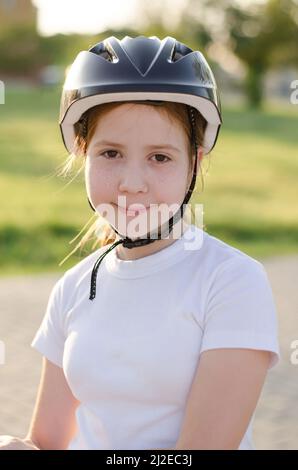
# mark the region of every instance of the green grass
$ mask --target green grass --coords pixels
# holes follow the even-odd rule
[[[63,271],[72,266],[88,253],[88,249],[83,253],[74,255],[59,268],[58,263],[75,247],[70,242],[93,215],[88,205],[82,172],[71,184],[55,174],[68,156],[63,146],[58,123],[60,90],[48,89],[15,91],[7,88],[5,105],[0,105],[0,192],[1,200],[0,223],[0,263],[1,275],[48,271]],[[298,157],[297,106],[280,107],[267,104],[262,111],[254,111],[239,107],[223,108],[223,125],[216,147],[203,163],[204,189],[202,193],[201,178],[197,177],[197,192],[192,201],[204,205],[204,222],[208,233],[257,258],[262,258],[273,255],[298,252],[298,212],[297,195]]]

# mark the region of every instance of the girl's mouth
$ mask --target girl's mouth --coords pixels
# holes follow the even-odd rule
[[[119,206],[117,206],[120,212],[123,213],[128,216],[135,216],[141,213],[142,213],[146,212],[148,208],[144,206],[131,205],[128,209],[122,207],[118,205]]]

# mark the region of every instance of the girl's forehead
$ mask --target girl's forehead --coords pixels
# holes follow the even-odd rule
[[[90,142],[90,147],[106,144],[112,142],[124,145],[129,145],[133,142],[137,142],[144,147],[154,146],[162,146],[166,147],[167,144],[175,146],[177,152],[185,152],[188,145],[188,137],[182,125],[169,117],[165,111],[161,113],[154,108],[158,107],[149,106],[144,104],[136,105],[130,103],[126,103],[118,106],[98,117],[92,138]]]
[[[162,106],[147,105],[143,103],[121,103],[116,105],[111,109],[106,111],[103,115],[103,117],[110,117],[116,118],[123,119],[123,117],[130,117],[142,115],[143,117],[152,118],[158,118],[166,121],[169,120],[168,114]]]
[[[100,114],[96,117],[96,130],[102,130],[111,129],[111,124],[113,124],[113,128],[129,128],[131,124],[140,128],[145,127],[150,133],[151,125],[161,130],[169,132],[173,131],[176,132],[180,128],[182,133],[182,126],[178,121],[170,116],[166,109],[160,107],[162,106],[155,106],[143,104],[131,103],[125,103],[114,106],[115,107]]]
[[[111,109],[106,109],[102,114],[94,115],[95,119],[92,124],[93,131],[89,143],[89,151],[96,147],[113,143],[120,145],[127,146],[137,143],[143,147],[156,146],[165,146],[169,143],[178,148],[177,152],[182,153],[188,150],[189,142],[189,138],[184,125],[171,115],[167,109],[160,106],[126,102],[117,104]]]

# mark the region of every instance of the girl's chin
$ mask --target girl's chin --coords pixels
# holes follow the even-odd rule
[[[113,225],[120,234],[124,236],[132,239],[143,238],[147,238],[148,234],[156,232],[161,222],[162,221],[151,217],[151,221],[148,213],[142,213],[135,216],[122,215],[121,217],[117,217]]]
[[[160,226],[166,226],[173,213],[166,212],[162,214],[157,210],[147,210],[137,214],[131,215],[116,210],[105,214],[101,214],[105,220],[109,222],[123,237],[128,237],[132,239],[142,238],[146,238],[148,234],[156,238],[157,231]],[[118,206],[112,205],[117,209]]]
[[[143,224],[135,222],[133,221],[137,218],[135,217],[127,217],[127,221],[125,222],[118,221],[115,225],[116,230],[122,235],[129,238],[133,239],[146,237],[146,236],[150,231],[150,227],[147,223],[147,221],[146,220]]]

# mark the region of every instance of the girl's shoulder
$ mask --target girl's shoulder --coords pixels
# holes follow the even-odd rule
[[[226,271],[235,266],[239,266],[243,269],[264,271],[264,267],[261,261],[230,244],[205,231],[204,232],[204,242],[202,246],[202,251],[201,256],[205,267],[209,272],[209,274],[222,270]]]
[[[86,285],[90,283],[90,279],[91,273],[95,263],[103,253],[107,250],[110,245],[106,245],[97,249],[79,261],[73,266],[65,271],[61,277],[60,281],[63,285],[63,290],[67,292],[69,295],[77,290],[82,284]]]
[[[99,257],[109,248],[110,244],[99,248],[87,255],[79,261],[73,266],[67,270],[65,271],[64,275],[70,277],[74,277],[82,275],[83,273],[90,272],[93,268],[94,264]]]

